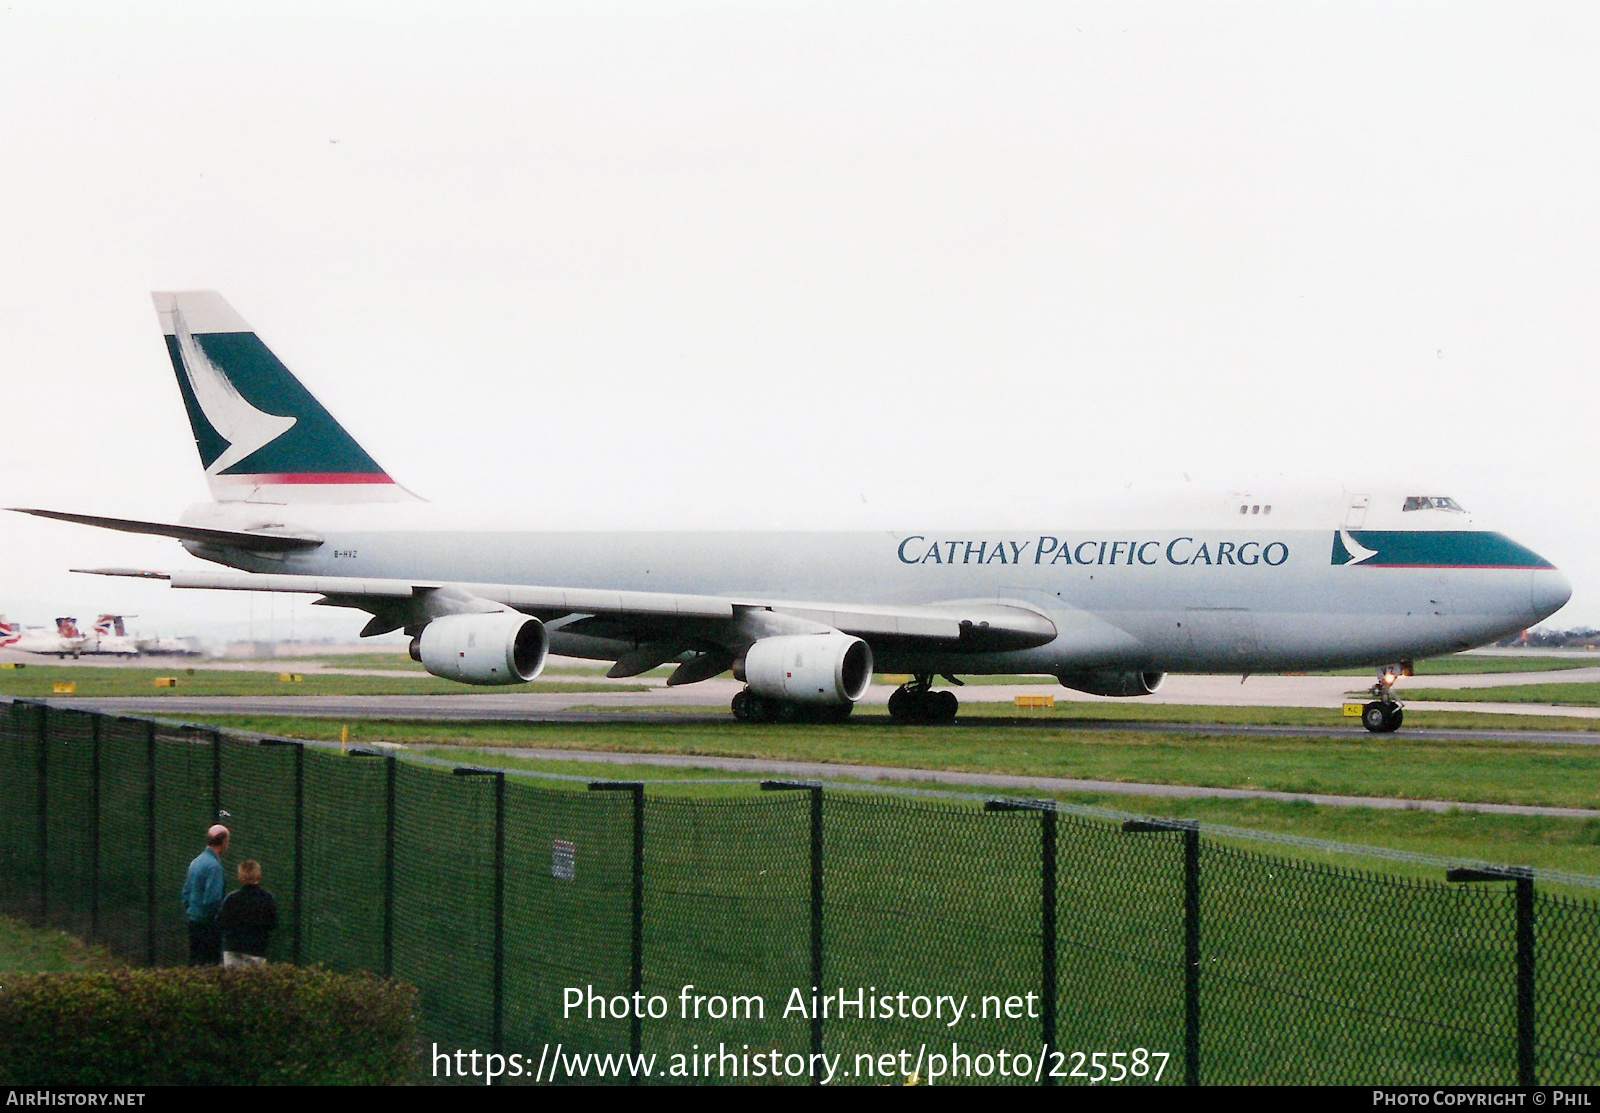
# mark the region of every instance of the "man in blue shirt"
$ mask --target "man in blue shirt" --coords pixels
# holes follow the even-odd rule
[[[221,935],[217,920],[218,912],[225,897],[225,873],[219,857],[228,847],[231,832],[224,826],[217,823],[208,830],[205,849],[190,862],[182,893],[188,922],[190,965],[218,965],[221,961]]]

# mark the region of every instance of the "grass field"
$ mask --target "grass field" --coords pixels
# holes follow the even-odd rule
[[[440,746],[535,748],[741,757],[1132,782],[1586,808],[1600,807],[1600,747],[1488,742],[1451,742],[1354,733],[1328,738],[1227,737],[1180,733],[1157,735],[1111,730],[1056,731],[1012,724],[977,727],[906,727],[865,722],[826,726],[593,723],[449,723],[372,720],[354,725],[352,740]],[[335,741],[345,723],[284,717],[213,716],[205,721],[240,730]]]
[[[315,654],[297,655],[291,660],[298,662],[319,664],[330,668],[379,669],[409,672],[425,672],[421,664],[412,660],[405,651],[397,652],[373,652],[342,654]],[[243,664],[259,665],[263,669],[273,669],[279,662],[272,660],[239,662]],[[292,659],[285,658],[286,663]]]
[[[1551,683],[1544,684],[1510,685],[1481,688],[1459,689],[1419,689],[1406,691],[1406,698],[1417,700],[1448,700],[1465,702],[1535,703],[1569,706],[1600,707],[1600,683]]]
[[[1208,823],[1364,846],[1377,846],[1445,857],[1523,865],[1600,876],[1600,820],[1490,815],[1462,811],[1446,813],[1362,808],[1339,808],[1270,800],[1184,799],[1116,794],[1029,792],[1025,795],[1137,814],[1193,819]],[[423,754],[467,763],[604,780],[638,780],[651,782],[651,791],[705,797],[724,797],[757,791],[754,780],[746,787],[725,783],[737,774],[719,770],[573,761],[551,761],[507,756],[503,751],[424,747]],[[1369,856],[1335,854],[1241,840],[1242,845],[1293,857],[1437,880],[1439,871],[1434,867],[1384,861],[1377,866]],[[928,782],[914,787],[985,797],[1007,794],[1001,791]],[[1574,895],[1600,899],[1600,891],[1576,888]],[[536,779],[542,787],[563,787],[563,782]],[[580,782],[564,782],[575,792],[585,788]],[[834,779],[852,781],[846,774]]]
[[[446,694],[467,696],[487,692],[506,692],[508,688],[470,686],[428,676],[382,677],[304,674],[301,682],[283,683],[278,672],[258,672],[173,668],[152,669],[29,665],[26,669],[0,671],[0,696],[36,698],[52,696],[55,683],[74,682],[77,696],[86,697],[182,695],[188,696],[337,695],[419,695]],[[553,692],[647,691],[647,685],[540,679],[531,685],[517,686],[516,691]],[[175,677],[176,688],[155,688],[157,677]]]
[[[0,916],[0,973],[49,973],[67,971],[86,971],[110,969],[124,964],[104,947],[89,945],[77,937],[55,929],[37,929],[9,917]]]

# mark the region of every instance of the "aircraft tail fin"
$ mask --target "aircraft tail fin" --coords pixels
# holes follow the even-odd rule
[[[59,617],[55,619],[58,633],[62,638],[75,639],[82,637],[78,629],[75,618],[69,617]]]
[[[216,291],[212,291],[158,292],[152,295],[207,479],[216,501],[257,501],[278,503],[383,502],[414,500],[416,496],[396,483],[327,411]]]
[[[94,628],[97,636],[102,637],[125,637],[126,633],[124,621],[124,616],[114,615],[101,615],[97,620]]]
[[[16,643],[20,638],[20,630],[17,625],[8,621],[4,616],[0,616],[0,647],[8,646]]]

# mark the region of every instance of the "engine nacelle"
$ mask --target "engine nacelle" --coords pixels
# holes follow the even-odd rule
[[[412,644],[412,655],[433,675],[463,683],[481,685],[508,685],[533,681],[543,670],[550,642],[544,625],[537,619],[513,612],[442,616],[427,624]]]
[[[836,706],[853,704],[863,696],[871,682],[874,664],[870,648],[862,639],[841,633],[775,636],[762,638],[750,646],[743,663],[743,678],[753,691],[770,698],[808,704]]]
[[[1061,674],[1057,677],[1063,686],[1090,694],[1114,697],[1130,697],[1148,695],[1157,691],[1164,682],[1166,674],[1157,672],[1094,670]]]

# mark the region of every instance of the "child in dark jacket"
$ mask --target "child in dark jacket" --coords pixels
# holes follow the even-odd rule
[[[230,968],[264,963],[270,933],[276,925],[277,913],[275,899],[261,887],[262,873],[259,862],[247,860],[239,864],[237,873],[241,888],[228,895],[221,905],[217,920],[222,935],[223,965]]]

